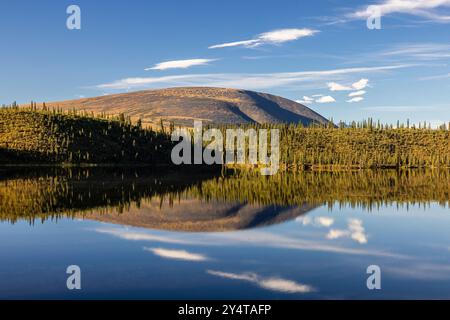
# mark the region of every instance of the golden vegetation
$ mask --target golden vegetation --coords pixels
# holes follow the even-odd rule
[[[123,114],[116,117],[108,117],[104,115],[94,116],[90,114],[73,111],[63,112],[59,110],[51,110],[46,107],[39,109],[33,104],[28,108],[20,108],[16,107],[0,108],[0,163],[12,164],[17,163],[67,163],[71,164],[90,163],[103,164],[126,163],[169,164],[171,160],[169,156],[172,145],[168,135],[159,132],[143,129],[139,123],[134,125]]]
[[[296,171],[308,169],[325,169],[400,168],[450,168],[450,127],[444,125],[438,129],[431,129],[425,123],[419,127],[399,124],[395,127],[390,125],[375,124],[371,119],[360,123],[353,123],[349,125],[342,124],[338,127],[331,124],[327,125],[314,125],[307,127],[300,125],[273,124],[269,125],[244,125],[239,127],[243,129],[278,129],[280,133],[280,169],[286,171]],[[221,129],[225,137],[225,129],[236,127],[222,126]]]
[[[143,123],[132,124],[130,119],[121,114],[117,117],[108,117],[104,115],[94,115],[72,111],[51,110],[46,107],[38,110],[33,103],[31,108],[0,108],[0,164],[26,163],[113,164],[171,164],[170,156],[173,145],[169,133],[175,127],[172,123],[169,128],[161,123],[159,132],[141,128]],[[370,119],[361,123],[342,124],[338,127],[331,124],[309,126],[281,124],[220,126],[223,131],[227,128],[258,129],[280,129],[280,156],[281,171],[298,171],[307,169],[402,168],[450,168],[450,128],[444,125],[439,129],[430,129],[425,123],[419,127],[399,124],[395,127],[374,122]]]

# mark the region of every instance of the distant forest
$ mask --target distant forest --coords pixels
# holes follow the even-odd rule
[[[171,165],[170,154],[174,144],[169,138],[174,126],[161,123],[159,131],[143,128],[141,122],[133,123],[123,114],[117,116],[97,115],[73,110],[66,112],[56,109],[49,110],[46,106],[38,107],[33,102],[29,108],[14,106],[0,108],[0,164],[29,164],[38,163],[61,164],[116,164]],[[280,170],[297,171],[308,169],[359,168],[450,168],[450,125],[443,125],[438,129],[431,129],[427,123],[416,126],[407,124],[386,125],[370,119],[360,122],[320,125],[315,124],[307,127],[291,124],[243,125],[238,127],[244,129],[253,128],[280,129]],[[237,127],[237,125],[218,127],[222,129]]]

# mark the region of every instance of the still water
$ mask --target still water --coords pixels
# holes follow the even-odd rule
[[[310,172],[264,177],[220,173],[182,176],[178,173],[156,173],[133,169],[21,170],[1,169],[0,177],[0,298],[81,299],[362,299],[450,298],[450,258],[449,171],[410,171]],[[68,291],[66,267],[77,264],[81,269],[81,290]],[[369,290],[366,283],[369,276],[366,272],[369,265],[378,265],[381,271],[381,290]]]

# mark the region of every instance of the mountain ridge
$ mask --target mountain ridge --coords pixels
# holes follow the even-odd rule
[[[176,87],[174,88],[146,90],[73,100],[45,103],[52,108],[57,107],[66,110],[75,109],[90,112],[95,114],[104,113],[113,115],[124,114],[128,116],[134,121],[141,120],[143,125],[154,126],[159,125],[161,120],[172,122],[176,125],[187,126],[192,126],[194,120],[201,120],[210,124],[284,123],[300,123],[307,125],[314,123],[328,124],[327,119],[311,109],[294,101],[281,97],[265,93],[246,90],[208,87]]]

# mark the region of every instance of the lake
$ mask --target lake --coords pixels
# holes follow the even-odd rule
[[[450,210],[450,172],[437,170],[379,171],[300,172],[267,177],[244,173],[216,172],[190,174],[175,172],[154,172],[144,169],[122,168],[36,169],[24,168],[2,168],[0,175],[0,299],[298,299],[450,299]],[[68,290],[66,268],[72,265],[79,266],[81,271],[81,290]],[[368,290],[367,284],[369,266],[379,266],[381,289]]]

